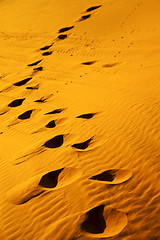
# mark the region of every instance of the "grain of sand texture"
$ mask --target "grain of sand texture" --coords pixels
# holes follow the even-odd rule
[[[0,240],[89,240],[93,239],[130,240],[160,240],[160,82],[160,0],[154,0],[78,0],[31,0],[26,1],[14,0],[0,0],[0,184]]]

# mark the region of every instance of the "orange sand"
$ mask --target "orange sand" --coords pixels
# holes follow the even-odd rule
[[[60,0],[30,0],[26,1],[16,0],[0,0],[0,184],[0,240],[80,240],[99,239],[126,240],[160,240],[160,163],[160,78],[160,0],[106,0],[102,1],[94,0],[86,1]]]

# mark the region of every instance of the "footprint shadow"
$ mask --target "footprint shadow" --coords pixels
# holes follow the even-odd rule
[[[45,56],[51,55],[53,52],[54,51],[45,51],[47,52],[43,52],[42,55]]]
[[[58,126],[63,124],[66,120],[66,118],[61,118],[59,119],[51,120],[44,126],[35,131],[32,132],[32,134],[38,133],[41,132],[46,131],[46,127],[47,128],[49,129],[54,128]]]
[[[48,128],[52,128],[56,127],[56,125],[55,120],[51,120],[51,121],[47,123],[45,127]]]
[[[42,65],[41,67],[38,67],[33,69],[34,73],[44,70],[43,69]]]
[[[29,66],[34,66],[39,64],[42,60],[43,59],[39,60],[33,63],[26,65]]]
[[[90,113],[86,114],[83,114],[76,117],[76,118],[89,119],[93,118],[93,116],[97,113]]]
[[[39,103],[44,103],[50,98],[54,95],[53,94],[49,94],[51,95],[41,97],[41,98],[34,101],[34,102]]]
[[[79,143],[77,143],[70,146],[73,148],[75,148],[79,150],[84,150],[88,148],[89,146],[89,145],[93,139],[93,137],[91,137],[91,138],[83,142]]]
[[[28,78],[27,78],[23,80],[17,82],[12,85],[16,86],[22,86],[29,82],[32,78],[32,77]]]
[[[90,61],[81,63],[83,65],[91,65],[97,62],[98,61]]]
[[[55,188],[57,185],[58,181],[58,177],[60,173],[65,169],[63,168],[59,169],[55,171],[52,171],[44,175],[41,179],[39,183],[40,186],[47,188]]]
[[[40,178],[39,186],[41,186],[41,187],[54,190],[59,189],[68,185],[72,183],[78,179],[81,175],[82,174],[80,169],[76,168],[69,167],[65,167],[54,171],[49,172],[42,176],[41,180]]]
[[[38,90],[39,89],[39,85],[40,84],[36,85],[32,87],[33,86],[27,87],[26,88],[26,89],[31,90]]]
[[[30,160],[34,157],[32,156],[38,155],[48,150],[52,149],[56,149],[62,146],[66,140],[66,139],[69,134],[60,134],[62,135],[57,135],[52,138],[48,140],[42,145],[37,146],[33,151],[33,149],[29,152],[28,152],[24,155],[16,159],[15,160],[13,164],[16,165],[18,165]],[[32,133],[37,133],[35,132],[34,132]]]
[[[18,116],[18,119],[23,120],[29,119],[30,118],[32,113],[34,110],[29,110],[27,111],[22,114]]]
[[[45,142],[43,146],[47,148],[57,148],[61,146],[62,146],[62,145],[64,141],[64,135],[58,135]]]
[[[60,189],[71,184],[81,177],[81,173],[80,169],[71,167],[63,167],[65,168],[58,169],[54,171],[49,172],[43,175],[43,176],[39,175],[28,180],[29,181],[24,182],[21,184],[17,185],[11,189],[8,193],[6,197],[8,201],[9,201],[13,204],[20,205],[24,204],[35,198],[39,197],[41,195],[51,192],[51,191]]]
[[[88,237],[95,238],[105,238],[115,236],[121,232],[124,228],[127,225],[128,221],[126,214],[114,208],[110,208],[103,204],[102,204],[91,209],[82,215],[83,220],[81,224],[81,228],[82,234]]]
[[[49,45],[47,45],[39,49],[42,51],[43,51],[47,50],[53,46],[53,44]]]
[[[9,105],[8,103],[8,107],[15,108],[13,107],[17,107],[21,105],[22,105],[22,104],[25,99],[26,98],[21,98],[23,99],[19,99],[13,100]]]
[[[34,111],[36,110],[34,109],[26,111],[25,112],[21,114],[8,125],[7,127],[9,127],[9,128],[15,125],[20,123],[20,122],[25,120],[30,119],[33,112]]]
[[[63,40],[67,38],[67,34],[60,34],[58,37],[59,40]]]
[[[86,213],[86,218],[82,224],[81,225],[81,229],[86,232],[95,234],[102,233],[103,233],[106,227],[106,223],[103,215],[104,207],[104,205],[99,205],[101,206],[98,206],[90,210]]]
[[[101,173],[93,176],[88,179],[93,180],[100,182],[101,183],[111,184],[113,185],[115,184],[119,184],[125,182],[131,178],[132,176],[132,172],[128,170],[122,169],[110,169],[112,170],[108,170]]]
[[[60,113],[66,109],[61,108],[60,109],[56,109],[52,111],[46,113],[43,115],[55,114]]]
[[[74,26],[69,26],[71,27],[66,27],[59,29],[59,33],[62,33],[70,30],[74,28]]]
[[[98,6],[93,6],[87,9],[86,12],[90,12],[95,10],[101,7],[103,5],[96,5]]]
[[[91,14],[87,14],[87,15],[80,16],[82,17],[78,20],[79,22],[84,21],[90,18],[91,16]]]

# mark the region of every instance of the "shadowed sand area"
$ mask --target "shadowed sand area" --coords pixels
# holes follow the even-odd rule
[[[84,0],[29,0],[25,1],[17,0],[0,0],[0,184],[0,240],[85,240],[96,239],[125,240],[160,240],[160,126],[160,13],[160,0],[92,0],[88,1]]]

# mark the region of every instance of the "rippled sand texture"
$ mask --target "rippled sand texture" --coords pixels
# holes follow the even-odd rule
[[[160,0],[154,0],[98,0],[73,0],[30,0],[26,1],[14,0],[0,0],[0,184],[0,240],[80,240],[101,239],[124,240],[156,240],[160,239],[160,133]]]

